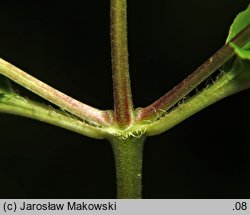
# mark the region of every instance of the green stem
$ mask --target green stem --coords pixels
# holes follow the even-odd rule
[[[180,103],[179,105],[160,119],[148,125],[146,135],[151,136],[160,134],[168,130],[186,119],[196,113],[210,105],[226,97],[241,91],[249,88],[250,82],[249,71],[244,71],[250,67],[245,67],[241,65],[241,61],[237,61],[235,66],[230,72],[226,73],[222,73],[222,76],[210,86],[201,91],[183,103]]]
[[[0,112],[22,116],[38,120],[64,128],[86,136],[98,139],[103,139],[107,136],[105,130],[86,123],[86,122],[78,119],[71,115],[53,108],[30,100],[11,93],[12,94],[0,94]]]
[[[111,142],[115,158],[116,167],[117,187],[117,198],[122,199],[138,199],[142,198],[142,172],[143,150],[144,143],[145,139],[145,136],[139,137],[141,138],[130,137],[126,139],[115,137],[110,138],[109,141]]]
[[[139,109],[136,116],[136,121],[150,120],[154,121],[162,111],[166,111],[168,110],[196,87],[232,57],[235,53],[231,46],[227,43],[203,64],[199,67],[190,75],[175,87],[149,106]],[[232,42],[240,47],[247,43],[250,39],[250,25],[248,25],[238,34],[229,42]]]
[[[111,19],[111,40],[112,60],[112,64],[114,100],[114,117],[117,124],[122,127],[125,127],[130,125],[133,119],[133,105],[131,89],[130,83],[129,66],[128,56],[127,37],[127,14],[126,10],[127,8],[127,4],[126,0],[111,0],[110,21]]]
[[[110,120],[109,112],[105,111],[102,111],[85,104],[70,97],[55,89],[35,78],[18,68],[4,60],[0,58],[0,73],[29,90],[49,101],[54,104],[67,111],[81,118],[90,122],[101,126],[108,125]]]

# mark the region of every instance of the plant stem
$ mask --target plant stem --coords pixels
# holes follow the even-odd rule
[[[114,98],[114,118],[116,122],[119,126],[124,127],[130,125],[133,119],[133,105],[131,89],[130,83],[129,68],[128,54],[127,39],[127,4],[126,0],[111,0],[110,20],[111,22],[111,39],[112,61],[112,71]]]
[[[222,73],[221,77],[212,84],[195,95],[182,104],[180,104],[174,109],[168,113],[160,119],[150,124],[147,128],[146,135],[151,136],[163,133],[186,119],[196,113],[210,105],[226,97],[246,89],[250,88],[250,78],[249,71],[246,71],[250,64],[248,62],[248,66],[241,66],[242,61],[237,61],[235,67],[230,72],[226,73]]]
[[[137,111],[136,121],[149,120],[154,121],[158,116],[161,110],[167,111],[181,99],[190,92],[220,67],[227,61],[235,54],[234,50],[229,46],[229,43],[227,43],[203,64],[199,67],[190,75],[175,87],[149,106],[148,106]],[[241,47],[250,40],[250,24],[239,33],[239,34],[230,41],[237,45]]]
[[[127,4],[126,0],[111,0],[111,10],[110,14],[111,24],[111,39],[113,84],[114,98],[114,118],[119,127],[126,128],[133,122],[133,111],[134,113],[130,82],[128,57],[127,36]],[[111,142],[114,154],[116,166],[117,188],[117,198],[141,198],[142,184],[141,186],[142,170],[143,148],[145,137],[136,138],[131,136],[127,138],[117,137],[113,136],[108,140]]]
[[[115,137],[110,138],[109,141],[111,142],[114,154],[116,166],[117,188],[117,198],[128,199],[137,199],[142,198],[142,169],[143,153],[143,149],[145,138],[145,136],[139,137],[141,138],[130,137],[126,139]]]
[[[67,129],[86,136],[98,139],[104,139],[106,136],[106,132],[100,128],[95,127],[90,125],[83,121],[81,121],[70,115],[68,115],[64,112],[30,100],[19,96],[15,94],[2,94],[0,97],[0,112],[22,116],[34,119],[51,124]]]
[[[0,73],[26,88],[31,91],[47,100],[65,110],[77,116],[94,124],[101,125],[101,126],[109,124],[110,117],[108,112],[99,110],[83,103],[72,98],[55,89],[35,78],[18,68],[4,60],[0,58]]]

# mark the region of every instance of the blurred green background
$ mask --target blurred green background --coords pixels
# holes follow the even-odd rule
[[[86,103],[102,109],[112,109],[112,88],[109,31],[109,1],[92,0],[88,1],[11,1],[1,1],[0,53],[1,57],[56,88]],[[143,184],[143,198],[250,198],[249,118],[249,90],[223,100],[204,110],[162,135],[148,138],[145,146]],[[159,0],[128,0],[128,20],[131,80],[135,106],[146,106],[172,88],[201,64],[223,45],[229,28],[235,16],[249,4],[248,0],[229,1],[225,0],[216,1],[184,0],[175,1]],[[28,119],[10,115],[0,114],[0,198],[115,198],[116,191],[114,162],[111,148],[108,142],[95,140],[43,123]]]

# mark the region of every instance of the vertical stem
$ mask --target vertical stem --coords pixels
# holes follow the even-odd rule
[[[115,120],[119,126],[125,127],[131,124],[133,117],[133,106],[131,88],[130,84],[129,67],[128,57],[127,36],[127,14],[126,10],[127,8],[127,4],[126,0],[111,0],[111,9],[110,13],[111,25],[111,39],[112,61],[113,84],[114,94],[114,114]]]
[[[116,137],[112,137],[110,140],[113,150],[115,158],[116,167],[117,187],[117,198],[122,199],[138,199],[142,198],[142,170],[143,152],[143,148],[145,139],[145,135],[139,138],[131,137],[124,139]]]

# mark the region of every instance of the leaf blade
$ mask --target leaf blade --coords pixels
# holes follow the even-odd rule
[[[233,43],[230,43],[230,45],[234,50],[238,57],[245,60],[250,60],[250,50],[248,49],[242,48]]]
[[[243,11],[238,14],[234,20],[231,26],[230,27],[229,33],[227,39],[226,38],[226,43],[230,42],[230,40],[234,38],[238,33],[250,24],[250,3],[247,8]],[[243,47],[247,49],[250,49],[250,41],[243,46]]]

